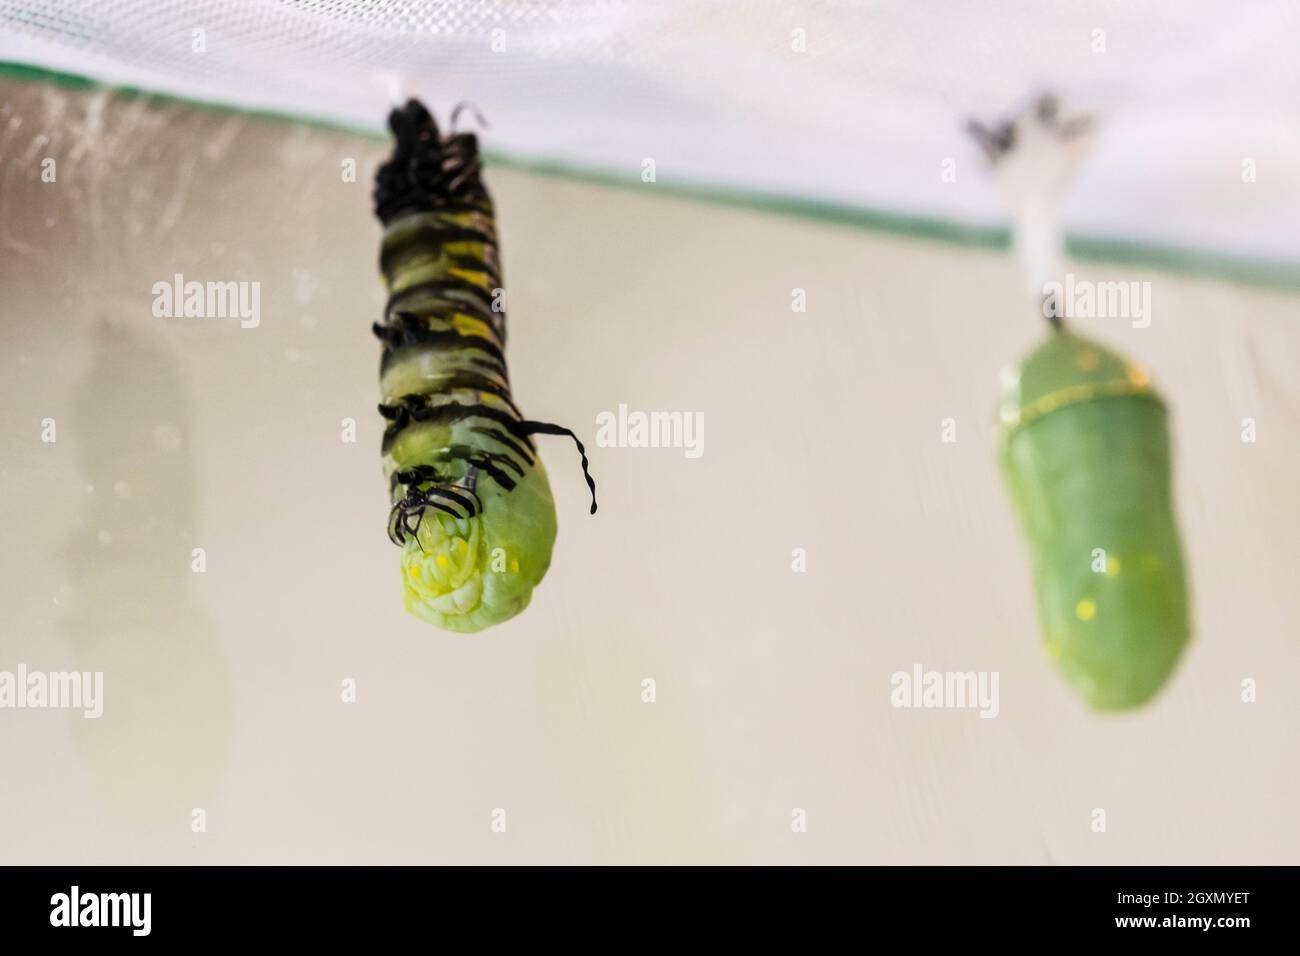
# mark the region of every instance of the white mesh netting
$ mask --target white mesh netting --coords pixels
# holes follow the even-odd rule
[[[238,107],[271,110],[377,130],[396,90],[421,95],[442,113],[459,100],[473,100],[491,122],[487,148],[524,160],[556,162],[634,180],[645,158],[655,158],[659,183],[791,196],[961,222],[1000,221],[999,201],[960,125],[965,116],[994,114],[1046,87],[1103,115],[1102,136],[1064,211],[1070,232],[1294,263],[1300,261],[1300,188],[1291,172],[1300,156],[1300,77],[1292,53],[1300,12],[1287,2],[1242,3],[1227,12],[1206,0],[1144,4],[1010,1],[958,5],[914,0],[720,3],[703,0],[639,3],[598,0],[283,0],[5,0],[0,3],[0,59]],[[955,182],[941,177],[944,160],[955,160]]]

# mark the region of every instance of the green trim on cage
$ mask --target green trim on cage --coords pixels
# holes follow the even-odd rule
[[[660,181],[654,194],[871,231],[974,248],[1001,250],[1010,247],[1010,232],[1006,227],[986,226],[933,217],[915,216],[798,197],[730,189],[705,183],[673,184]],[[1300,262],[1242,257],[1179,246],[1124,240],[1112,236],[1067,236],[1066,245],[1069,255],[1083,261],[1149,268],[1190,277],[1300,293]],[[269,110],[247,108],[122,85],[106,84],[89,77],[11,61],[0,61],[0,75],[27,81],[45,82],[73,90],[109,89],[122,96],[142,96],[191,107],[268,120],[295,123],[312,128],[358,136],[377,142],[385,140],[383,132],[317,118]],[[638,178],[574,164],[534,160],[484,150],[483,162],[529,173],[585,183],[628,189],[644,189]]]

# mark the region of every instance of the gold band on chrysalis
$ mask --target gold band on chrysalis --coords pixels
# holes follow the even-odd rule
[[[1002,408],[1001,421],[1008,434],[1028,425],[1055,410],[1077,404],[1101,399],[1134,396],[1142,396],[1163,404],[1148,379],[1139,374],[1123,380],[1074,385],[1041,396],[1020,408]]]

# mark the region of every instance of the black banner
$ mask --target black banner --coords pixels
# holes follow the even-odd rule
[[[1295,878],[1287,870],[1262,868],[863,868],[760,875],[736,869],[700,888],[693,883],[697,873],[618,873],[590,885],[582,872],[547,878],[540,891],[537,876],[515,870],[480,874],[421,868],[310,868],[290,867],[164,868],[5,868],[0,918],[6,941],[29,940],[56,943],[74,933],[79,944],[157,940],[169,943],[289,939],[322,941],[402,939],[440,925],[440,933],[486,928],[494,938],[503,928],[568,924],[571,934],[618,932],[620,922],[631,935],[698,923],[715,931],[778,930],[818,937],[848,920],[856,937],[922,933],[926,942],[1104,938],[1180,946],[1197,939],[1227,945],[1284,932],[1291,920],[1284,910]]]

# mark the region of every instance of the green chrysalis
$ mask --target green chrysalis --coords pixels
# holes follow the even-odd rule
[[[1135,707],[1152,698],[1170,675],[1190,637],[1187,586],[1171,494],[1171,454],[1166,408],[1144,371],[1106,348],[1068,332],[1056,332],[1025,359],[1002,404],[1003,440],[1001,459],[1003,475],[1030,544],[1040,620],[1047,649],[1068,682],[1092,709],[1103,711]]]
[[[464,133],[442,136],[429,112],[414,99],[388,118],[397,142],[391,159],[378,171],[375,190],[376,212],[384,226],[380,265],[389,292],[384,321],[373,326],[384,347],[380,373],[383,400],[379,410],[389,422],[383,441],[384,467],[392,498],[388,535],[400,548],[405,608],[421,619],[450,631],[475,632],[522,612],[549,566],[557,525],[551,489],[531,436],[539,433],[569,435],[576,442],[596,513],[595,489],[582,443],[566,428],[525,419],[512,399],[504,353],[506,333],[493,205],[481,180],[476,136]]]

